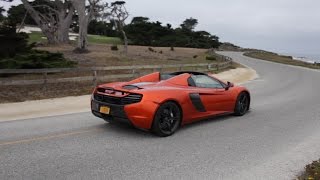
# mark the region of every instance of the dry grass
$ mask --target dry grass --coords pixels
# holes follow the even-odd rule
[[[176,64],[187,64],[210,63],[217,63],[224,62],[217,54],[217,60],[214,61],[210,60],[206,60],[207,53],[207,49],[180,48],[176,48],[172,52],[169,47],[151,47],[155,52],[150,52],[149,47],[139,46],[129,46],[128,56],[123,55],[123,46],[118,46],[120,51],[111,51],[111,45],[99,44],[89,44],[89,53],[85,54],[78,54],[73,52],[75,46],[69,45],[54,46],[44,47],[37,48],[41,50],[46,50],[52,52],[58,52],[63,53],[65,57],[69,59],[78,63],[77,67],[100,67],[119,66],[142,65]],[[81,76],[91,76],[93,72],[66,72],[68,73],[49,74],[47,78],[61,78]],[[20,75],[16,75],[8,77],[1,77],[0,75],[0,80],[6,79],[17,80],[21,80],[42,79],[44,75],[38,74],[29,74],[25,75],[24,74]],[[120,74],[131,73],[124,70],[118,71],[98,72],[99,75]],[[178,69],[172,69],[172,71],[176,71]]]
[[[261,51],[253,51],[243,54],[246,56],[258,59],[266,60],[269,61],[279,63],[291,65],[305,67],[315,69],[320,69],[320,64],[314,64],[308,63],[303,61],[295,60],[290,56],[286,56],[280,55],[274,53]]]
[[[98,66],[110,66],[133,65],[140,65],[169,64],[175,64],[179,63],[183,64],[188,63],[205,63],[207,62],[204,57],[207,50],[205,49],[179,48],[175,48],[172,52],[169,47],[151,47],[156,52],[150,52],[149,47],[137,46],[129,46],[128,52],[128,56],[123,55],[123,46],[118,46],[120,51],[111,51],[111,45],[101,44],[90,44],[88,48],[91,53],[83,54],[77,54],[73,53],[74,47],[70,45],[57,46],[53,47],[44,47],[38,48],[42,50],[47,50],[51,52],[59,52],[63,53],[66,57],[79,63],[79,67]],[[192,58],[197,54],[198,58]]]
[[[0,86],[0,102],[3,103],[17,102],[21,102],[29,100],[36,100],[52,98],[56,98],[70,96],[77,96],[82,95],[89,94],[92,92],[93,86],[89,82],[86,82],[82,83],[65,83],[53,84],[49,84],[45,87],[42,85],[32,85],[10,86]]]
[[[50,84],[45,85],[47,86],[41,85],[29,85],[7,86],[0,86],[0,103],[21,102],[31,100],[36,100],[52,98],[57,98],[71,96],[77,96],[86,95],[91,93],[94,87],[93,81],[88,81],[86,82],[60,83]],[[236,63],[232,63],[231,67],[228,69],[234,69],[240,67],[244,67],[241,65]],[[226,70],[219,70],[211,72],[215,74]],[[131,79],[119,79],[119,81],[126,81]],[[168,69],[167,72],[176,71],[173,69]],[[109,82],[98,82],[98,84],[107,83]]]
[[[210,63],[218,63],[225,62],[218,54],[216,60],[206,60],[207,53],[207,49],[178,48],[174,48],[174,51],[171,51],[170,47],[153,47],[151,52],[148,47],[136,46],[129,46],[128,56],[123,55],[123,46],[118,46],[120,51],[111,51],[111,45],[95,44],[90,44],[89,49],[90,52],[86,54],[77,54],[73,52],[75,46],[68,45],[45,47],[40,47],[37,49],[46,50],[52,52],[59,52],[64,54],[66,58],[67,58],[78,63],[78,67],[98,67],[119,66],[142,65],[174,64],[187,64]],[[13,102],[19,102],[29,100],[33,100],[71,96],[90,94],[93,88],[93,83],[89,81],[90,82],[72,83],[66,83],[48,84],[44,87],[43,85],[38,85],[4,86],[0,86],[0,103]],[[3,77],[0,76],[0,80],[20,80],[41,79],[43,78],[41,74],[26,74],[24,75],[18,75]],[[69,72],[67,73],[48,74],[48,78],[59,78],[83,76],[91,76],[93,72]],[[98,75],[121,74],[131,73],[131,70],[119,70],[117,71],[106,71],[98,72]],[[177,67],[170,69],[165,69],[164,72],[178,71]],[[241,65],[233,63],[230,69],[240,67]],[[182,70],[202,71],[203,70],[194,68],[190,69],[187,68]],[[153,70],[145,70],[139,73],[151,73]],[[225,70],[220,70],[218,71],[214,71],[211,73],[217,73]]]
[[[29,85],[7,86],[0,86],[0,103],[21,102],[31,100],[36,100],[52,98],[58,98],[70,96],[78,96],[91,94],[94,88],[94,84],[90,81],[85,82],[57,83],[43,85]],[[119,79],[120,81],[124,81],[129,79]],[[100,83],[108,83],[106,82],[97,82]]]

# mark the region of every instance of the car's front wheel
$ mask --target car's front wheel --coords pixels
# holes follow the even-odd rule
[[[238,97],[236,103],[235,109],[234,111],[234,115],[238,116],[242,116],[247,113],[248,109],[249,111],[250,103],[250,99],[249,94],[245,92],[241,92]]]
[[[155,115],[153,123],[152,130],[155,134],[161,137],[166,137],[171,135],[175,133],[175,131],[179,128],[181,120],[182,115],[181,111],[179,107],[176,103],[172,102],[166,102],[159,107]]]

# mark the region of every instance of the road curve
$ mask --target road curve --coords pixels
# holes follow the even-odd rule
[[[184,127],[172,137],[160,138],[151,135],[131,128],[112,125],[105,123],[101,120],[94,117],[89,113],[83,113],[0,123],[0,179],[30,179],[34,180],[41,179],[292,179],[307,163],[320,157],[320,72],[313,70],[262,61],[242,56],[241,53],[229,52],[222,52],[235,60],[256,70],[260,78],[246,84],[252,93],[252,108],[249,114],[242,117],[227,116],[204,121]]]

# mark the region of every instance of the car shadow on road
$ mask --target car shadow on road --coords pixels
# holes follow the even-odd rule
[[[105,123],[100,125],[96,128],[103,129],[107,135],[118,135],[125,137],[136,138],[160,138],[155,135],[150,131],[142,130],[126,124],[116,123]],[[226,121],[239,120],[240,118],[236,116],[230,115],[226,115],[222,116],[217,116],[201,120],[188,124],[184,125],[181,127],[179,129],[175,134],[179,134],[179,132],[184,132],[192,130],[198,128],[204,127]],[[250,111],[247,113],[250,114]]]
[[[105,123],[98,126],[96,127],[103,130],[106,134],[110,135],[117,135],[126,136],[132,138],[155,138],[155,137],[151,132],[135,128],[132,126],[126,124],[116,123],[109,123],[105,122]]]
[[[231,114],[227,115],[223,115],[215,116],[205,119],[200,120],[195,122],[190,123],[185,125],[180,128],[180,131],[192,129],[198,127],[210,125],[226,121],[238,120],[242,119],[240,118],[251,114],[252,112],[250,110],[243,116],[236,116]]]
[[[200,120],[198,121],[183,125],[180,129],[179,131],[182,131],[192,129],[199,127],[210,125],[225,121],[231,120],[236,117],[232,115],[227,115],[223,116],[218,116],[205,119]]]

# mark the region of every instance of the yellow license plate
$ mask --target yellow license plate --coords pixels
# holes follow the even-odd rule
[[[106,114],[110,114],[110,107],[105,106],[101,106],[100,109],[100,113]]]

